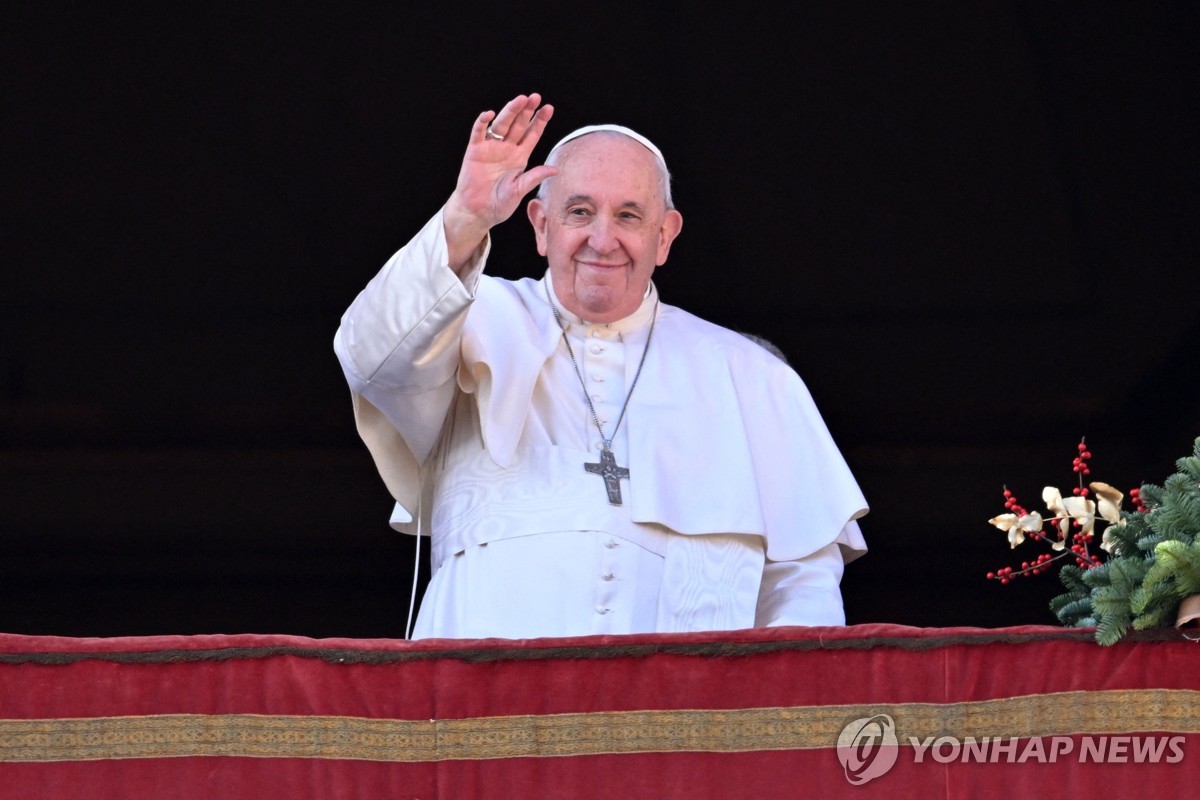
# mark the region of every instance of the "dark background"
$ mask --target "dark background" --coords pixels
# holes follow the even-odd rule
[[[385,12],[143,7],[139,12],[6,10],[0,389],[0,632],[76,635],[244,632],[370,637],[403,636],[413,543],[386,527],[391,503],[353,429],[349,397],[330,345],[340,314],[363,283],[448,197],[473,117],[521,92],[540,91],[558,110],[537,159],[556,138],[585,123],[622,122],[655,139],[672,165],[685,231],[656,279],[666,301],[779,344],[811,389],[873,508],[863,525],[872,552],[848,568],[844,589],[849,621],[935,626],[1055,623],[1045,604],[1061,587],[1052,575],[1001,588],[984,573],[1043,552],[1030,542],[1013,552],[987,519],[1001,512],[1003,483],[1034,509],[1046,483],[1069,489],[1076,443],[1086,435],[1095,477],[1123,488],[1164,480],[1200,433],[1198,259],[1198,4],[1188,3],[805,3],[786,11],[744,4],[698,15],[693,3],[600,4],[550,13],[532,4],[436,4]],[[518,218],[497,231],[491,271],[511,277],[542,272],[526,224]]]

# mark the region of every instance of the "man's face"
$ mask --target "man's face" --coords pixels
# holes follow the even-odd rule
[[[666,262],[671,243],[683,225],[680,213],[666,208],[660,184],[660,173],[652,152],[628,137],[590,134],[568,143],[560,154],[559,174],[551,179],[546,200],[531,199],[527,212],[534,229],[539,253],[547,258],[557,299],[565,308],[590,322],[607,323],[628,316],[640,306],[655,267]]]

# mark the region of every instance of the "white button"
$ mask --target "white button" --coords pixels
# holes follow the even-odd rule
[[[610,538],[605,541],[604,546],[609,549],[617,548],[618,542],[614,539]]]
[[[609,421],[607,417],[600,417],[599,419],[602,426],[603,426],[607,425]]]
[[[602,401],[602,397],[600,393],[591,394],[591,398],[594,403],[598,403]]]
[[[602,606],[596,606],[596,613],[603,615],[609,613],[610,609]]]
[[[593,448],[598,451],[604,450],[603,449],[603,443],[601,442],[594,442],[593,444]]]
[[[594,354],[598,354],[604,352],[604,347],[598,344],[594,344],[590,346],[590,351]]]
[[[607,571],[601,575],[601,579],[605,581],[610,581],[614,579],[615,575],[611,571]]]
[[[597,372],[593,372],[590,376],[591,380],[598,382],[603,382],[604,378],[602,374]]]

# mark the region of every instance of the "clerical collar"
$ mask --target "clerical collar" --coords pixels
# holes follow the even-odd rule
[[[651,280],[641,304],[631,315],[609,323],[591,323],[563,307],[554,292],[551,272],[547,270],[543,279],[547,290],[541,293],[550,298],[563,322],[569,326],[581,326],[585,328],[593,326],[604,328],[622,335],[643,327],[649,323],[654,313],[657,300],[657,290]]]

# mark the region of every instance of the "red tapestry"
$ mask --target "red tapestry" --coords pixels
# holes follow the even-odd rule
[[[252,635],[89,639],[0,635],[0,797],[27,798],[344,798],[703,798],[1072,796],[1084,792],[1184,797],[1200,755],[1200,675],[1196,645],[1173,630],[1135,635],[1111,648],[1095,645],[1089,631],[1045,627],[922,629],[891,625],[861,625],[842,628],[779,628],[703,634],[645,635],[528,640],[354,640]]]

